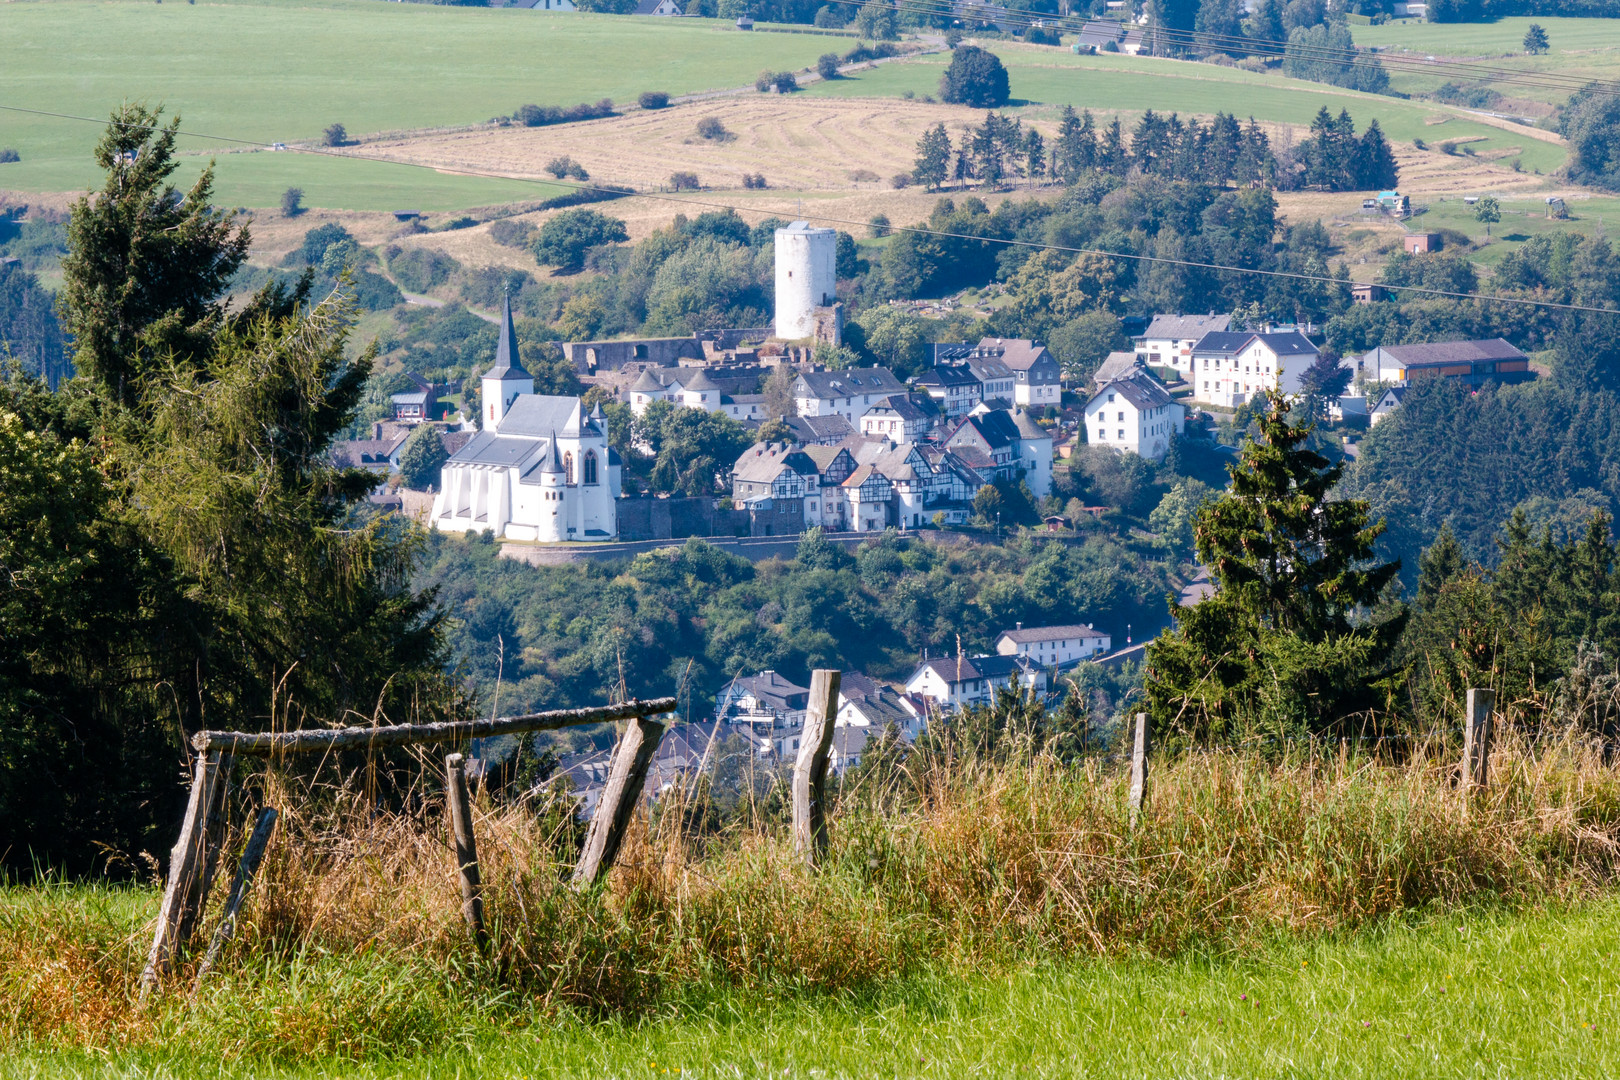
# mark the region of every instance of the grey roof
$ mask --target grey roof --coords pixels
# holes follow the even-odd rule
[[[1157,381],[1141,377],[1133,377],[1119,380],[1106,384],[1087,402],[1087,407],[1107,392],[1117,392],[1138,409],[1143,410],[1175,404],[1174,399]]]
[[[848,398],[854,395],[876,394],[886,395],[905,392],[905,387],[887,367],[873,367],[814,372],[801,372],[799,378],[808,390],[811,397],[818,399]]]
[[[977,383],[979,381],[976,375],[963,364],[953,363],[940,363],[914,380],[921,386],[937,386],[943,388]]]
[[[548,450],[539,469],[542,474],[561,474],[564,470],[558,451],[556,435],[554,431],[549,439]]]
[[[483,376],[505,379],[522,379],[531,377],[521,363],[520,354],[508,296],[503,298],[503,310],[494,365]]]
[[[819,473],[825,473],[829,471],[840,455],[848,455],[849,451],[842,446],[836,445],[831,446],[818,444],[800,448],[802,453],[814,463]],[[855,465],[853,457],[848,465],[852,472]]]
[[[479,432],[449,459],[452,463],[505,466],[510,467],[523,465],[545,448],[546,444],[532,439],[504,437],[492,431],[485,430]]]
[[[998,357],[982,355],[973,355],[964,360],[963,364],[982,382],[993,380],[1009,380],[1013,378],[1012,369]]]
[[[644,368],[640,376],[630,388],[632,393],[662,393],[666,388],[666,382],[650,368]]]
[[[526,435],[538,438],[550,437],[554,432],[570,435],[580,434],[579,422],[575,419],[580,407],[580,400],[576,397],[524,394],[517,397],[498,426],[502,435]]]
[[[1383,347],[1379,352],[1405,366],[1442,363],[1460,363],[1486,360],[1527,359],[1525,354],[1501,338],[1496,339],[1415,344]]]
[[[1211,332],[1223,332],[1229,329],[1231,321],[1230,314],[1188,315],[1166,315],[1155,315],[1141,339],[1196,340]]]
[[[786,469],[802,473],[815,472],[815,463],[795,445],[783,443],[756,443],[742,454],[733,466],[732,475],[733,480],[748,483],[771,483]],[[797,454],[802,460],[798,461],[790,460]]]
[[[862,753],[872,733],[871,727],[864,725],[845,725],[840,727],[835,727],[833,739],[833,747],[839,757],[845,759],[858,756]],[[892,722],[898,724],[904,722],[897,719]]]
[[[391,395],[391,402],[395,404],[413,404],[426,405],[428,395],[423,392],[412,392],[410,393],[401,393]]]
[[[1028,669],[1033,665],[1019,656],[992,656],[964,657],[960,659],[953,657],[923,661],[914,672],[912,677],[926,669],[932,669],[948,682],[958,682],[958,670],[961,680],[1004,678]]]
[[[1232,332],[1222,331],[1212,331],[1198,339],[1193,348],[1194,354],[1235,354],[1257,336],[1253,332],[1245,331]]]
[[[1081,639],[1097,639],[1109,636],[1088,626],[1080,625],[1059,625],[1061,626],[1022,628],[1003,631],[997,638],[998,643],[1003,637],[1017,643],[1027,643],[1074,638]]]
[[[891,412],[904,421],[930,420],[939,416],[940,412],[937,403],[925,393],[912,395],[893,395],[885,399],[869,411],[868,415],[885,411]]]
[[[680,379],[683,390],[700,391],[719,391],[723,389],[701,369],[695,369],[695,373],[688,377]]]
[[[1372,411],[1392,409],[1399,406],[1406,392],[1407,387],[1392,387],[1386,389],[1373,405]]]
[[[1314,355],[1318,353],[1317,347],[1302,333],[1296,330],[1277,333],[1263,333],[1254,335],[1278,356],[1291,356]]]
[[[807,444],[817,443],[836,444],[854,433],[854,427],[842,416],[834,414],[828,416],[812,417],[783,417],[784,421],[793,429],[799,442]]]
[[[1017,409],[1012,412],[1011,416],[1021,439],[1032,440],[1051,439],[1051,433],[1040,427],[1024,409]]]
[[[985,338],[979,342],[977,348],[982,354],[993,350],[1006,367],[1013,371],[1027,371],[1044,358],[1050,359],[1050,355],[1044,345],[1031,339],[1015,339]]]
[[[777,229],[777,233],[828,234],[834,234],[835,230],[828,228],[812,226],[807,221],[799,220]]]
[[[734,679],[733,683],[742,687],[758,698],[767,699],[775,699],[791,706],[790,699],[801,695],[807,697],[810,688],[797,685],[786,679],[773,670],[768,670],[754,676],[740,676]]]
[[[1139,360],[1134,352],[1116,351],[1108,354],[1093,376],[1093,381],[1098,385],[1127,376],[1138,370],[1146,370],[1143,362]]]

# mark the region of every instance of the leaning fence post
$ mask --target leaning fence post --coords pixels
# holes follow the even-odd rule
[[[463,756],[457,752],[446,756],[446,793],[451,823],[462,902],[462,913],[472,933],[476,945],[482,950],[487,940],[484,930],[480,875]]]
[[[273,807],[264,807],[260,812],[252,833],[243,853],[227,901],[221,922],[198,969],[193,986],[194,994],[215,963],[223,947],[233,935],[236,917],[261,863],[279,812]]]
[[[793,827],[795,848],[812,868],[824,857],[828,844],[825,810],[825,783],[838,708],[841,674],[840,670],[818,669],[813,672],[807,711],[793,775]]]
[[[198,918],[217,864],[217,851],[224,824],[224,793],[232,759],[230,754],[214,749],[195,758],[192,783],[180,835],[170,855],[169,873],[147,962],[141,977],[140,995],[144,999],[179,958]]]
[[[613,866],[625,832],[645,784],[647,772],[665,729],[664,723],[645,717],[631,717],[614,754],[608,777],[590,824],[584,847],[572,878],[576,886],[594,885]]]
[[[1466,787],[1485,787],[1488,783],[1488,765],[1493,732],[1492,716],[1495,697],[1495,690],[1471,688],[1467,689],[1462,783]]]
[[[1136,825],[1144,803],[1148,774],[1149,729],[1147,713],[1140,712],[1135,715],[1135,730],[1130,779],[1129,804],[1132,827]]]

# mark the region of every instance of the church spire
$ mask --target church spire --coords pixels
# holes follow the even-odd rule
[[[512,316],[509,293],[503,299],[503,311],[494,366],[483,376],[487,378],[529,378],[530,375],[522,365]]]
[[[541,474],[562,474],[564,471],[558,449],[558,442],[555,427],[551,433],[550,444],[546,459],[541,468]]]

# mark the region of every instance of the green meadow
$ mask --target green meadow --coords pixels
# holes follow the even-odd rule
[[[1489,23],[1437,24],[1409,21],[1392,22],[1381,26],[1352,26],[1356,45],[1471,62],[1516,73],[1610,80],[1620,77],[1620,18],[1505,18]],[[1567,94],[1557,89],[1526,86],[1506,81],[1466,82],[1462,85],[1485,85],[1507,96],[1554,104],[1561,104]],[[1448,79],[1391,68],[1392,85],[1404,92],[1429,92]],[[1547,33],[1551,50],[1540,56],[1530,56],[1523,51],[1523,36],[1531,23],[1540,24]]]
[[[504,1026],[470,1015],[452,1043],[392,1057],[307,1059],[294,1063],[188,1054],[182,1039],[167,1048],[79,1053],[17,1043],[0,1060],[0,1078],[43,1078],[326,1077],[514,1080],[547,1077],[1251,1077],[1611,1077],[1620,1058],[1620,904],[1610,900],[1573,910],[1517,915],[1496,911],[1436,914],[1311,943],[1286,941],[1246,956],[1194,955],[1163,961],[1089,962],[970,975],[941,972],[847,999],[723,996],[682,1005],[644,1020],[604,1020],[515,1006]],[[363,957],[313,956],[302,962],[277,999],[284,1013],[296,1013],[338,980],[381,976]],[[134,932],[156,899],[135,893],[136,902],[115,902]],[[231,1024],[227,987],[217,1023]],[[415,999],[396,1003],[401,1010],[433,1008]],[[205,993],[191,1008],[205,1013],[213,1000]]]
[[[760,69],[798,69],[845,42],[814,35],[739,32],[725,22],[543,13],[359,0],[256,0],[249,2],[154,3],[140,0],[25,0],[0,5],[0,36],[6,55],[0,70],[0,104],[101,119],[125,98],[163,105],[193,132],[264,142],[311,140],[335,122],[353,134],[479,123],[528,103],[562,105],[608,98],[627,104],[649,88],[678,94],[750,84]],[[273,205],[287,185],[303,186],[310,205],[357,209],[448,209],[536,196],[531,186],[290,154],[255,153],[220,157],[220,201],[255,206]],[[0,166],[0,191],[80,190],[96,177],[89,152],[99,134],[98,124],[10,112],[0,117],[0,146],[18,149],[22,161]],[[189,137],[183,147],[201,153],[230,146]]]
[[[1145,109],[1207,115],[1221,110],[1270,122],[1306,125],[1323,105],[1334,113],[1347,108],[1361,129],[1375,117],[1390,139],[1409,143],[1417,138],[1429,143],[1466,139],[1481,153],[1515,148],[1524,170],[1550,172],[1563,164],[1562,147],[1479,122],[1441,106],[1360,93],[1316,83],[1202,63],[1128,57],[1078,56],[1061,49],[996,45],[996,50],[1009,70],[1012,99],[1029,106],[1073,106],[1104,113],[1138,114]],[[910,62],[890,64],[830,83],[812,85],[810,94],[858,97],[936,94],[946,59],[930,55]]]

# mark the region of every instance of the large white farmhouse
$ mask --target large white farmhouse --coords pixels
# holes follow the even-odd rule
[[[499,538],[538,541],[609,541],[617,537],[616,501],[621,489],[620,462],[606,440],[606,425],[599,411],[584,417],[580,398],[535,395],[533,377],[522,367],[509,302],[505,306],[495,364],[482,377],[482,430],[446,461],[431,514],[432,526],[442,531],[467,532],[490,530]]]
[[[1300,393],[1304,374],[1318,359],[1318,349],[1298,330],[1277,333],[1245,332],[1215,332],[1207,334],[1192,348],[1192,369],[1186,378],[1194,385],[1194,401],[1232,408],[1245,404],[1257,392],[1279,391],[1284,394]]]
[[[1090,443],[1132,452],[1153,460],[1161,460],[1168,450],[1171,436],[1184,432],[1186,410],[1151,376],[1142,374],[1106,383],[1090,400],[1084,409],[1087,438]]]
[[[1185,376],[1192,368],[1192,347],[1207,334],[1228,331],[1232,317],[1226,314],[1212,315],[1156,315],[1144,333],[1135,340],[1137,357],[1149,365],[1173,368]]]
[[[1041,664],[1061,666],[1102,655],[1110,650],[1111,636],[1094,630],[1090,625],[1070,625],[1026,628],[1020,623],[1012,630],[1002,631],[995,643],[998,654],[1005,656],[1023,656]]]

